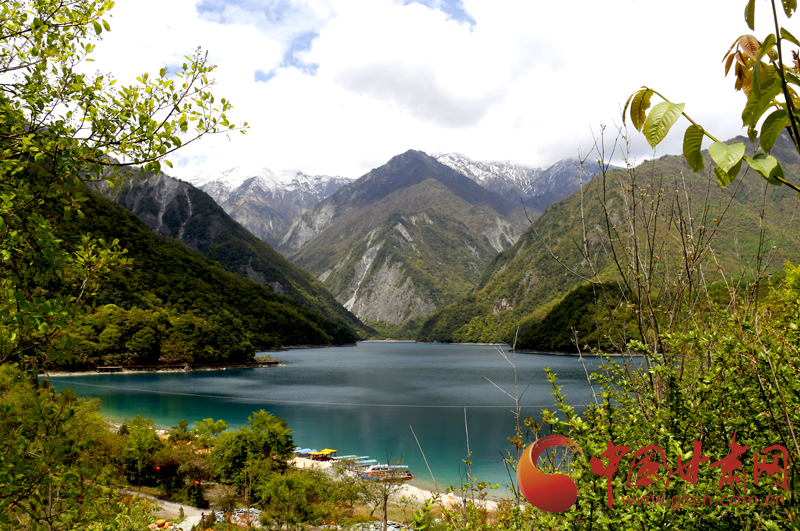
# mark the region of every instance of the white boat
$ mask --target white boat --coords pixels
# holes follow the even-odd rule
[[[379,481],[404,481],[412,479],[414,476],[409,471],[407,466],[403,465],[376,464],[351,471],[356,475],[364,479]]]

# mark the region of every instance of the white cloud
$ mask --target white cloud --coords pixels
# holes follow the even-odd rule
[[[475,24],[427,6],[446,4],[374,0],[293,1],[283,0],[168,0],[117,0],[110,35],[98,46],[97,65],[125,80],[179,61],[197,45],[202,45],[218,65],[216,94],[234,101],[233,119],[252,123],[248,135],[207,139],[172,158],[185,166],[175,172],[184,178],[201,166],[210,171],[242,163],[356,177],[404,150],[457,151],[478,159],[508,159],[541,167],[591,147],[590,128],[621,123],[620,109],[628,95],[646,83],[674,101],[687,103],[686,112],[722,138],[741,133],[739,115],[744,99],[722,75],[720,60],[732,40],[747,30],[740,11],[724,0],[706,1],[673,0],[669,4],[628,0],[554,2],[530,0],[464,0],[462,5]],[[657,153],[679,153],[682,136],[678,126]],[[653,153],[638,133],[632,134],[634,154],[640,159]],[[266,82],[256,80],[256,70],[273,76]],[[460,7],[450,0],[447,9]]]

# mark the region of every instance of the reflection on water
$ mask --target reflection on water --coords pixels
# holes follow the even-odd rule
[[[465,475],[463,461],[467,456],[467,428],[472,456],[472,474],[480,479],[507,486],[509,477],[500,455],[511,448],[506,438],[514,434],[513,401],[488,380],[514,396],[514,369],[492,346],[367,342],[355,347],[292,350],[272,355],[283,359],[282,367],[190,373],[109,375],[51,378],[51,382],[58,390],[70,386],[78,395],[100,397],[104,416],[121,419],[139,414],[152,417],[159,425],[170,426],[185,418],[191,423],[204,418],[224,419],[229,425],[240,426],[254,410],[265,409],[287,421],[299,446],[315,448],[335,448],[342,454],[370,455],[379,460],[402,458],[415,475],[414,483],[431,488],[432,482],[410,427],[414,430],[440,488],[461,483]],[[526,354],[516,355],[518,391],[522,396],[523,416],[539,417],[542,408],[553,408],[553,397],[543,369],[549,366],[556,374],[570,405],[581,406],[591,399],[584,368],[577,358]]]

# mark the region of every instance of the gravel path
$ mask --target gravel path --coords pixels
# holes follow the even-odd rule
[[[190,506],[167,501],[142,493],[130,490],[121,490],[122,493],[129,495],[148,499],[153,501],[162,509],[154,514],[153,521],[160,518],[170,520],[178,519],[181,507],[186,518],[181,524],[177,524],[172,528],[176,530],[189,531],[195,525],[199,523],[203,514],[209,514],[209,510],[205,510]]]

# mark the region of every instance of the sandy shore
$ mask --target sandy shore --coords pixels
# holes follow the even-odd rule
[[[397,498],[404,497],[411,500],[415,500],[421,504],[427,500],[432,499],[438,499],[439,504],[446,507],[451,507],[458,504],[463,504],[467,499],[452,493],[438,493],[417,487],[408,483],[404,483],[398,492]],[[289,464],[297,468],[304,469],[330,470],[333,466],[333,461],[323,462],[297,457],[289,461]],[[492,511],[496,510],[498,505],[496,501],[492,500],[476,500],[476,504],[483,506]]]

